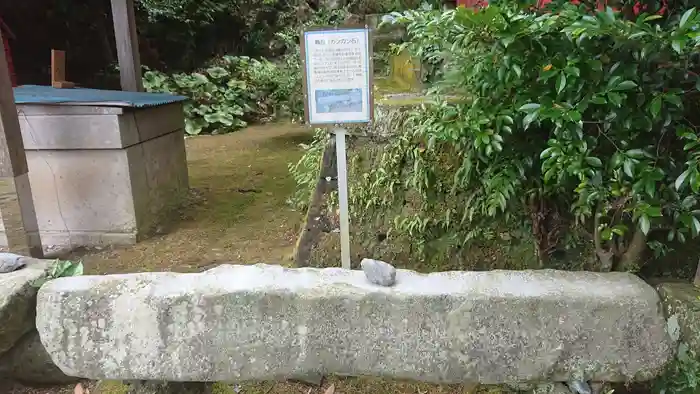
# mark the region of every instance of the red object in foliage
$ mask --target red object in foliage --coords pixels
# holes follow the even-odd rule
[[[15,75],[14,68],[10,49],[9,40],[10,38],[14,38],[13,34],[2,20],[0,17],[0,29],[2,33],[4,50],[5,50],[5,56],[7,60],[10,77],[11,82],[13,87],[17,87],[16,73]]]
[[[457,6],[461,6],[469,8],[480,8],[485,6],[489,3],[488,2],[487,0],[457,0]]]
[[[488,0],[457,0],[457,5],[466,7],[471,8],[480,8],[484,7],[488,4]],[[633,10],[635,15],[639,15],[641,13],[646,11],[640,2],[634,4]],[[657,14],[662,15],[664,14],[667,8],[667,0],[663,0],[662,5]],[[607,4],[606,0],[596,1],[598,10],[603,10]],[[542,8],[548,4],[553,0],[539,0],[537,7]],[[578,4],[581,2],[577,0],[569,0],[573,4]]]

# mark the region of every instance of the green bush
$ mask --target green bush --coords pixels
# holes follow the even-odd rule
[[[700,392],[700,358],[681,341],[676,358],[668,365],[664,373],[655,380],[653,389],[654,393],[665,394],[695,394]]]
[[[314,13],[306,20],[298,21],[295,25],[282,28],[275,35],[275,41],[281,45],[284,55],[275,62],[242,56],[224,56],[214,59],[203,69],[193,73],[180,73],[169,75],[162,72],[150,70],[144,74],[144,85],[147,91],[156,92],[165,92],[182,95],[191,98],[185,105],[186,133],[193,136],[202,133],[223,133],[237,130],[252,122],[257,122],[280,118],[290,119],[294,122],[302,118],[304,109],[301,75],[301,59],[299,45],[300,33],[303,28],[311,26],[332,26],[341,24],[348,14],[345,9],[338,10],[320,10]],[[158,4],[172,4],[166,1]]]
[[[700,140],[696,107],[700,80],[695,72],[699,16],[693,8],[670,22],[644,14],[630,21],[608,8],[600,13],[567,3],[543,13],[506,1],[502,6],[491,5],[477,12],[463,8],[442,12],[411,11],[393,16],[408,29],[411,51],[438,56],[442,66],[434,93],[435,105],[426,106],[410,115],[405,130],[390,142],[377,166],[367,175],[364,187],[357,189],[366,211],[397,212],[391,231],[409,237],[424,250],[464,250],[471,240],[516,227],[534,236],[535,249],[542,264],[552,255],[573,243],[586,243],[595,253],[595,268],[603,270],[636,270],[648,260],[650,248],[660,253],[670,241],[684,241],[700,233]],[[465,98],[459,104],[442,99],[446,94]],[[412,210],[401,210],[409,200]]]
[[[252,122],[265,121],[297,111],[300,106],[293,101],[300,100],[296,91],[296,87],[290,83],[295,77],[270,61],[245,57],[223,56],[212,61],[209,66],[199,72],[168,75],[162,72],[149,70],[144,75],[144,86],[148,92],[166,92],[185,96],[190,99],[184,106],[187,134],[192,135],[203,133],[224,133],[237,130]]]

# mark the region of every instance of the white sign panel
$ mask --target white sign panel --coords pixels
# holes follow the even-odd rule
[[[369,29],[348,29],[305,31],[303,37],[305,50],[307,117],[309,124],[368,123],[371,119],[371,86],[369,40]]]

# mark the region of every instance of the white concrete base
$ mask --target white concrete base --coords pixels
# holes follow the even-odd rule
[[[49,106],[35,105],[18,107],[29,168],[29,177],[43,247],[63,247],[122,245],[133,244],[152,233],[186,198],[189,186],[184,139],[184,119],[180,103],[135,110],[109,107]],[[0,224],[0,246],[8,245],[4,228]]]

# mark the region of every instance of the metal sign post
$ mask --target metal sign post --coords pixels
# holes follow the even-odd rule
[[[348,183],[347,178],[346,138],[347,131],[341,127],[334,130],[336,141],[337,165],[338,177],[337,181],[339,198],[341,251],[341,258],[342,268],[347,269],[351,269],[350,250],[349,223]]]
[[[347,129],[342,126],[348,124],[369,124],[373,118],[372,65],[372,49],[369,29],[365,26],[359,27],[311,29],[304,31],[301,40],[301,53],[303,66],[303,80],[305,99],[305,115],[307,124],[322,127],[330,127],[335,135],[336,141],[340,219],[341,260],[343,269],[351,269],[346,144]]]

